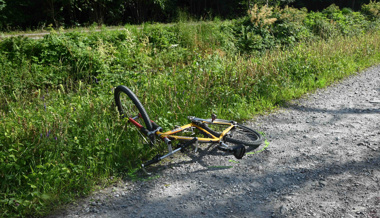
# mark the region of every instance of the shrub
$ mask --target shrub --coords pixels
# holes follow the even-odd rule
[[[354,11],[350,8],[343,8],[342,11],[343,14],[346,15],[350,14]]]
[[[315,35],[323,39],[328,39],[339,35],[338,30],[333,20],[329,20],[323,13],[319,12],[310,12],[305,20],[305,23],[308,28],[310,28],[314,35]]]
[[[290,22],[294,23],[301,24],[303,23],[306,17],[308,12],[306,8],[304,8],[298,9],[286,6],[283,10],[279,10],[279,16],[278,20],[284,22],[290,23]]]
[[[336,14],[341,14],[341,12],[339,8],[339,6],[337,6],[334,4],[331,5],[323,10],[322,11],[323,14],[329,19],[334,19],[335,16],[336,18]]]
[[[252,8],[248,10],[248,14],[250,17],[250,21],[256,26],[262,28],[266,26],[272,25],[277,19],[277,18],[272,17],[273,9],[272,7],[268,7],[267,4],[260,8],[259,8],[256,3]]]
[[[339,7],[333,4],[327,8],[322,12],[327,18],[331,20],[336,27],[339,32],[340,30],[340,34],[347,36],[353,36],[358,35],[364,33],[365,30],[368,23],[365,18],[361,13],[357,12],[353,12],[348,9],[343,10],[339,10]]]
[[[273,28],[273,32],[276,38],[281,44],[286,45],[291,45],[297,42],[303,41],[312,38],[312,34],[309,30],[304,24],[307,14],[307,8],[299,9],[293,8],[286,6],[283,10],[279,9],[277,13],[278,20],[276,24]]]
[[[365,15],[370,19],[374,21],[380,18],[380,2],[373,1],[371,0],[370,3],[362,5],[361,12]]]
[[[266,5],[260,8],[255,4],[248,12],[248,16],[242,19],[238,20],[236,24],[235,31],[238,37],[237,43],[240,50],[244,52],[250,52],[255,51],[261,52],[274,47],[275,43],[275,39],[272,33],[272,25],[276,22],[277,18],[273,17],[273,8]]]

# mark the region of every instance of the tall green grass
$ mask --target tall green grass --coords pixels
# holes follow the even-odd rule
[[[307,92],[327,86],[344,77],[380,62],[380,36],[378,31],[352,36],[342,35],[326,40],[301,41],[290,47],[279,46],[250,55],[239,46],[240,33],[236,32],[235,21],[192,24],[179,23],[171,26],[146,25],[141,29],[131,26],[122,31],[108,31],[84,33],[51,34],[40,40],[30,40],[22,37],[6,39],[0,43],[0,151],[0,216],[12,216],[43,215],[76,197],[86,195],[98,184],[106,184],[110,177],[118,178],[156,153],[137,143],[136,133],[120,120],[113,101],[113,88],[122,84],[131,88],[137,95],[152,119],[166,129],[185,122],[188,115],[207,117],[212,113],[217,113],[220,118],[243,120],[272,109],[286,101],[298,97]]]

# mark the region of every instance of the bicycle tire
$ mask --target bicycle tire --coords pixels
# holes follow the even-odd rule
[[[224,137],[224,141],[239,145],[240,144],[241,144],[255,148],[259,147],[263,142],[263,138],[261,134],[254,130],[250,128],[240,124],[236,124],[234,128]],[[203,128],[207,131],[215,136],[219,137],[222,134],[216,130],[211,129],[209,126],[205,125],[201,127]],[[220,120],[216,120],[216,121],[230,123],[234,121]],[[226,129],[226,125],[218,124],[213,124],[211,125],[221,126],[225,126],[221,128]]]
[[[128,118],[132,118],[136,116],[141,115],[142,116],[137,119],[143,119],[143,122],[139,123],[145,128],[149,131],[153,131],[153,127],[150,119],[145,109],[137,97],[130,89],[125,86],[121,85],[120,85],[115,89],[114,96],[115,100],[120,116],[124,118],[126,117]],[[150,138],[150,142],[154,143],[154,136],[153,134]]]
[[[254,130],[250,128],[240,124],[237,124],[234,128],[233,132],[234,131],[233,135],[228,135],[223,139],[227,142],[233,143],[236,144],[244,144],[244,145],[256,148],[262,144],[263,142],[263,138],[261,134]]]

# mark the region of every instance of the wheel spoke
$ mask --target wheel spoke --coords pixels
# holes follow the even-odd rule
[[[236,125],[234,129],[232,137],[227,135],[225,139],[228,143],[229,142],[237,144],[243,144],[249,146],[258,146],[263,143],[262,142],[263,140],[261,135],[257,132],[247,127],[240,125]]]
[[[144,108],[138,99],[135,95],[131,90],[124,86],[118,86],[115,90],[115,100],[120,114],[123,118],[127,118],[127,124],[130,126],[135,126],[130,119],[134,119],[135,121],[146,129],[152,132],[152,128],[149,117],[146,112]],[[140,144],[152,144],[151,140],[155,141],[153,136],[152,139],[136,129],[138,134],[137,138]]]

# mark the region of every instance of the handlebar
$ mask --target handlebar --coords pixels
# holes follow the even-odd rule
[[[229,120],[215,119],[213,122],[212,119],[204,119],[193,116],[188,116],[187,118],[192,122],[198,122],[211,123],[216,122],[231,123],[235,125],[238,124],[235,121]]]

